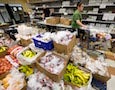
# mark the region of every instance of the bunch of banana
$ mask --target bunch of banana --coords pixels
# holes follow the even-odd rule
[[[85,72],[85,71],[80,70],[79,68],[70,63],[71,64],[68,64],[66,71],[66,73],[64,75],[64,79],[66,82],[70,82],[75,85],[79,87],[86,85],[87,85],[90,77],[90,74]]]
[[[0,52],[2,52],[6,51],[7,47],[3,46],[0,47]]]
[[[26,65],[22,66],[21,65],[18,69],[20,72],[25,73],[26,76],[31,76],[29,75],[33,74],[34,71],[32,70],[34,69]]]
[[[33,51],[31,50],[25,50],[22,54],[24,57],[31,58],[37,54]]]

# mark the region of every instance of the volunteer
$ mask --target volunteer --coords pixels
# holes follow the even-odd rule
[[[50,16],[50,11],[48,7],[47,9],[45,5],[43,5],[43,11],[42,18],[45,19],[45,18]]]
[[[72,19],[72,24],[71,22],[72,26],[74,32],[75,31],[78,29],[78,37],[80,32],[79,28],[82,27],[87,28],[87,26],[82,23],[82,18],[81,11],[82,13],[84,6],[83,8],[83,3],[82,2],[78,2],[77,5],[77,9],[74,13]]]

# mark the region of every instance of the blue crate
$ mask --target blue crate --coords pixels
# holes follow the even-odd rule
[[[39,35],[38,36],[37,35],[35,39],[34,37],[33,40],[36,47],[41,48],[45,50],[52,50],[54,48],[53,41],[54,40],[52,40],[48,42],[43,42],[36,39],[36,38],[40,38],[43,36]]]

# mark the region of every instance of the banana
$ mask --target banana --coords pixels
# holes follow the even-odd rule
[[[26,77],[27,76],[31,75],[29,71],[27,71],[26,73]]]
[[[0,48],[0,52],[4,52],[6,49],[7,48],[3,46],[1,47]]]
[[[82,77],[86,80],[88,80],[90,77],[90,75],[88,74],[83,74]]]
[[[3,46],[2,48],[4,52],[6,49],[7,48]]]
[[[74,79],[74,77],[71,73],[70,78],[70,80],[73,81]]]
[[[36,55],[36,53],[30,50],[25,50],[27,51],[22,52],[22,55],[26,57],[30,58]]]
[[[32,68],[28,68],[28,71],[31,73],[29,74],[33,74],[33,69]]]
[[[24,66],[22,66],[17,69],[24,73],[27,71],[26,67]]]
[[[33,69],[26,65],[20,67],[17,69],[26,74],[26,76],[28,76],[32,74],[33,74],[34,70],[33,72]]]
[[[64,80],[71,82],[71,83],[80,87],[84,85],[87,85],[87,83],[90,77],[90,74],[87,73],[82,70],[81,70],[77,67],[70,63],[70,65],[69,63],[66,70],[66,74],[64,76]],[[70,80],[69,81],[69,79],[70,79]]]
[[[85,80],[82,76],[82,74],[77,74],[78,77],[82,80],[83,84],[85,84]]]
[[[78,84],[82,84],[83,83],[81,79],[80,79],[78,76],[76,80],[80,83]]]

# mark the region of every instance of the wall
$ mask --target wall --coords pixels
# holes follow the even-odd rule
[[[29,4],[27,4],[27,0],[0,0],[0,3],[4,3],[13,4],[21,4],[23,7],[24,11],[28,12],[32,10],[29,9]]]

